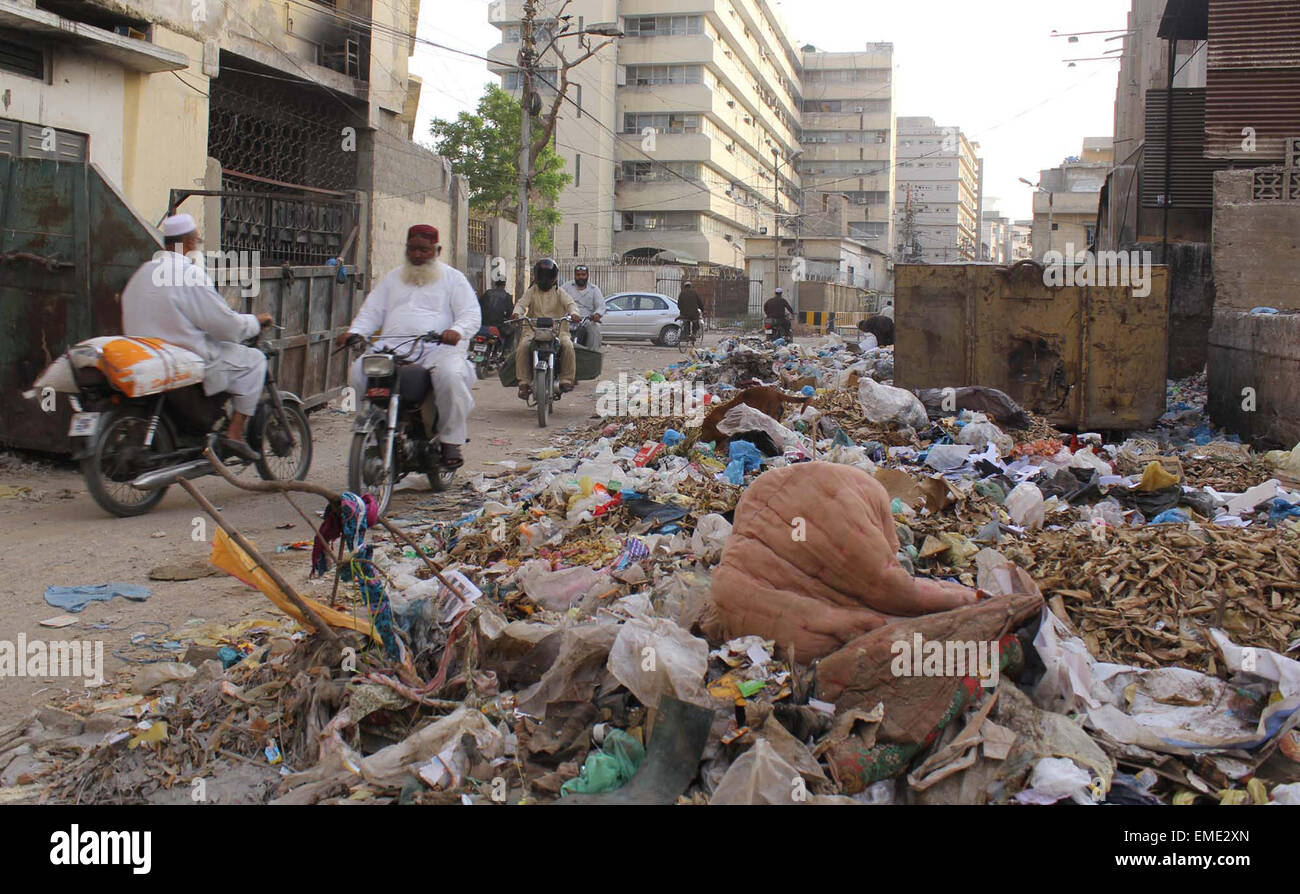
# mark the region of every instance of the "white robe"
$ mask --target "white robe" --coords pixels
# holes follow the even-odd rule
[[[188,258],[172,251],[163,251],[141,266],[131,277],[122,293],[122,327],[124,335],[157,338],[195,353],[204,359],[204,391],[209,395],[224,391],[230,393],[235,411],[249,416],[254,412],[265,382],[266,358],[262,351],[238,343],[254,336],[261,330],[256,315],[236,313],[215,289],[205,270]]]
[[[597,314],[603,316],[606,312],[606,301],[600,289],[591,282],[584,288],[579,288],[574,280],[562,285],[565,292],[573,298],[583,316],[589,316]],[[602,345],[601,324],[589,321],[587,325],[591,333],[590,340],[590,348],[598,350]]]
[[[408,285],[401,280],[402,267],[395,269],[384,276],[367,297],[350,328],[350,332],[368,337],[382,331],[376,347],[411,348],[410,342],[401,345],[404,338],[453,328],[461,334],[461,341],[456,345],[418,343],[411,357],[430,371],[439,417],[438,436],[443,443],[458,445],[466,442],[468,416],[474,405],[471,389],[476,377],[468,356],[468,344],[481,326],[481,309],[473,288],[461,272],[437,260],[442,272],[439,281],[421,286]],[[365,383],[359,357],[350,368],[350,383],[359,397],[364,393]]]

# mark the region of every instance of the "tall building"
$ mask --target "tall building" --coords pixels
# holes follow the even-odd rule
[[[799,165],[805,190],[843,193],[849,200],[849,236],[889,255],[893,252],[896,131],[894,101],[893,45],[889,43],[868,44],[864,52],[826,52],[809,45],[802,48],[803,89],[802,100],[802,157]]]
[[[895,229],[899,258],[908,257],[923,263],[974,261],[979,260],[980,208],[982,193],[982,164],[976,153],[977,149],[957,127],[940,127],[929,117],[899,117],[897,121],[897,168],[895,194]]]
[[[798,155],[800,61],[786,27],[766,0],[575,0],[566,10],[573,30],[599,23],[618,22],[626,36],[570,72],[575,86],[557,124],[556,146],[575,182],[560,198],[561,223],[554,236],[559,257],[650,257],[744,268],[744,238],[773,232],[780,215],[792,220],[798,209],[800,184],[794,160]],[[489,51],[489,68],[501,74],[507,91],[520,89],[515,65],[522,8],[521,0],[495,0],[488,16],[502,31],[502,43]],[[552,52],[539,59],[544,73],[558,64]],[[577,39],[561,37],[558,42],[572,57]]]

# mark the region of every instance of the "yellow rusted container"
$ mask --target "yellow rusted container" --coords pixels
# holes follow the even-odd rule
[[[1010,268],[991,265],[897,265],[895,269],[895,385],[910,389],[976,386],[995,387],[1060,428],[1077,431],[1128,430],[1150,427],[1165,412],[1169,306],[1168,267],[1150,267],[1149,294],[1139,298],[1130,286],[1051,286],[1040,264],[1022,262]]]

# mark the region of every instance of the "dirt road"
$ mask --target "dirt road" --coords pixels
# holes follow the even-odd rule
[[[105,679],[142,656],[142,648],[131,644],[132,635],[144,633],[154,643],[201,623],[233,624],[245,619],[278,616],[263,595],[224,575],[183,582],[148,580],[149,571],[159,566],[206,563],[213,525],[182,489],[173,486],[157,509],[141,518],[117,519],[106,515],[92,502],[75,467],[66,461],[0,454],[0,538],[5,562],[0,570],[0,642],[71,640],[103,641]],[[504,459],[525,459],[565,429],[595,422],[595,382],[586,382],[556,406],[549,428],[538,429],[535,413],[491,377],[477,385],[462,481]],[[308,582],[309,552],[272,553],[277,545],[312,539],[311,529],[283,497],[248,493],[212,477],[197,480],[200,490],[274,561],[289,581],[309,595],[321,595],[318,582]],[[311,415],[315,452],[309,480],[340,490],[345,486],[351,415],[336,409],[324,409]],[[132,602],[122,598],[88,604],[72,626],[54,630],[39,623],[65,613],[43,599],[47,587],[112,583],[144,584],[151,592],[146,602]],[[0,723],[11,722],[66,688],[79,695],[84,685],[75,678],[0,676]],[[604,377],[617,379],[618,372],[661,368],[681,359],[677,351],[638,343],[605,343]],[[393,517],[436,500],[421,475],[399,486],[389,515]],[[455,483],[446,500],[436,499],[450,518],[478,504],[472,493]],[[295,498],[313,520],[324,501],[299,495]],[[27,487],[27,496],[3,496]],[[196,538],[196,528],[203,524],[205,536]]]

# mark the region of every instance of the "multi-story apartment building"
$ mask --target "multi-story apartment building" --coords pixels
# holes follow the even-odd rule
[[[555,250],[560,257],[662,257],[742,268],[744,237],[771,232],[779,214],[791,220],[798,208],[800,183],[793,161],[799,150],[799,60],[787,29],[766,0],[575,0],[565,10],[575,31],[598,22],[618,22],[626,35],[571,72],[575,86],[557,124],[556,145],[576,183],[562,194]],[[519,89],[515,65],[522,8],[521,0],[498,0],[489,16],[502,31],[503,42],[489,51],[489,68],[501,74],[506,90]],[[559,63],[551,53],[538,60],[543,72]],[[562,47],[577,40],[560,37]]]
[[[976,154],[977,145],[970,142],[958,127],[938,127],[931,117],[901,117],[897,120],[898,138],[895,207],[898,242],[919,245],[919,260],[925,264],[979,260],[980,205],[982,194],[982,165]],[[909,253],[911,247],[903,245],[899,256]]]
[[[805,189],[842,193],[849,198],[849,235],[886,254],[892,254],[894,243],[895,137],[893,45],[889,43],[868,44],[863,52],[823,52],[810,45],[802,48],[803,91],[802,100],[802,157],[799,165]]]

